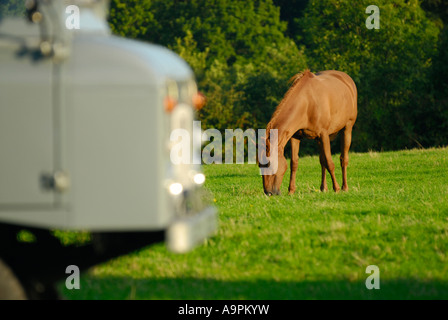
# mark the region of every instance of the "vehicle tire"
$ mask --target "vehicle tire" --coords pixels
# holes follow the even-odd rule
[[[0,259],[0,300],[26,300],[27,298],[24,290],[20,282],[16,277],[10,268]]]

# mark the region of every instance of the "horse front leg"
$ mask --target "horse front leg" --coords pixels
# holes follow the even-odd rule
[[[293,138],[291,138],[291,158],[290,167],[291,173],[290,177],[289,192],[290,195],[294,194],[296,189],[296,182],[295,184],[296,178],[296,173],[298,168],[299,150],[300,144],[300,140]]]
[[[320,162],[321,166],[322,175],[321,179],[321,183],[320,190],[323,192],[329,191],[328,190],[326,179],[326,170],[325,157],[323,153],[323,151],[321,151],[319,157]]]
[[[325,161],[325,166],[326,168],[329,172],[332,180],[333,186],[333,188],[335,192],[339,192],[340,188],[339,185],[336,180],[335,175],[335,166],[333,160],[332,162],[331,154],[331,150],[330,139],[328,134],[322,134],[320,138],[321,150],[321,155],[323,152],[323,156]]]

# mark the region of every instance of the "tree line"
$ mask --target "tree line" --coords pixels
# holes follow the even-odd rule
[[[354,129],[352,147],[356,151],[379,150],[393,150],[407,148],[448,145],[448,3],[444,0],[363,0],[161,0],[111,0],[109,24],[115,34],[163,45],[172,49],[188,62],[194,71],[201,91],[207,96],[208,105],[197,114],[204,128],[215,128],[222,130],[229,128],[264,128],[289,86],[288,81],[293,75],[306,69],[316,72],[321,70],[334,69],[346,72],[353,78],[358,88],[358,119]],[[374,3],[380,10],[380,29],[367,29],[365,22],[368,16],[365,8]],[[0,11],[14,10],[18,0],[2,0]],[[302,150],[309,154],[315,150],[312,145],[302,144]]]
[[[354,130],[353,149],[357,151],[382,150],[448,145],[448,61],[447,2],[440,0],[375,0],[380,10],[380,29],[368,29],[365,24],[367,18],[366,9],[372,1],[328,0],[192,0],[188,1],[174,0],[112,0],[110,24],[114,33],[168,46],[186,60],[195,71],[199,86],[208,98],[208,104],[198,115],[205,128],[264,128],[288,87],[288,80],[295,74],[308,68],[314,71],[333,69],[347,72],[356,82],[358,89],[358,119]],[[305,146],[305,152],[313,152],[314,148]]]

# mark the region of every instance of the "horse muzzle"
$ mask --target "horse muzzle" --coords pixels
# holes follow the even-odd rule
[[[269,197],[273,195],[280,195],[280,191],[278,190],[266,191],[266,190],[264,191],[265,195],[269,196]]]

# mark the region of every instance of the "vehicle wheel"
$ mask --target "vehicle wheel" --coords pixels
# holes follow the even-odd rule
[[[26,300],[27,298],[25,292],[22,287],[22,286],[10,268],[0,259],[0,300]]]

